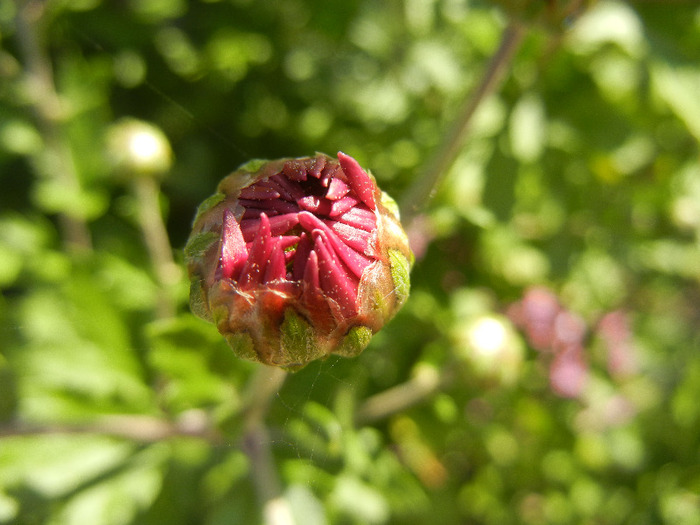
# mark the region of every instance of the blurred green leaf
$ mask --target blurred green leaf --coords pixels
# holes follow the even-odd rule
[[[149,365],[161,374],[164,382],[160,395],[168,407],[177,412],[198,406],[221,404],[227,407],[225,411],[232,411],[238,408],[240,401],[239,395],[232,382],[233,376],[227,374],[227,369],[236,364],[233,354],[215,329],[210,325],[188,314],[177,318],[155,322],[148,326],[147,331],[150,351],[148,357]],[[217,365],[223,365],[220,369]]]
[[[198,204],[214,193],[219,179],[250,158],[278,158],[344,150],[370,169],[384,190],[401,202],[427,170],[473,90],[478,88],[512,16],[526,26],[524,38],[496,90],[480,103],[431,200],[407,210],[415,255],[408,303],[356,359],[328,358],[287,376],[264,421],[282,499],[301,523],[549,524],[698,523],[700,422],[698,365],[700,193],[698,160],[700,69],[698,7],[692,3],[624,2],[407,0],[403,2],[286,2],[154,0],[124,3],[83,1],[0,5],[0,186],[0,523],[173,525],[260,524],[264,515],[253,477],[260,467],[245,442],[256,365],[237,359],[215,327],[188,314],[186,278],[161,279],[159,258],[180,264],[212,239],[184,248]],[[160,129],[173,151],[173,165],[156,190],[170,246],[149,249],[137,203],[110,163],[108,130],[125,118],[145,121]],[[157,443],[103,436],[130,429],[99,427],[107,421],[150,421],[165,439]],[[387,411],[378,421],[355,422],[367,402]],[[422,393],[421,376],[439,387]]]

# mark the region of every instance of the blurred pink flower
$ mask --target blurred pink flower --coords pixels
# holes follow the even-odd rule
[[[569,398],[577,398],[583,393],[588,377],[588,366],[583,357],[583,348],[578,348],[565,351],[560,353],[555,356],[550,365],[550,369],[549,378],[552,389],[558,396]]]
[[[638,350],[634,344],[628,314],[620,310],[615,310],[603,316],[597,326],[597,332],[605,344],[607,351],[607,364],[609,373],[614,377],[624,377],[632,375],[638,371],[639,363]]]

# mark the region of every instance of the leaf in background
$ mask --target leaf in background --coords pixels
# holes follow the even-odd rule
[[[21,408],[24,416],[33,419],[79,418],[91,413],[106,411],[145,411],[150,404],[151,394],[124,321],[105,294],[99,293],[99,284],[89,277],[76,272],[73,279],[67,282],[63,290],[51,289],[37,289],[23,299],[18,317],[24,342],[21,352],[13,352],[11,359],[16,365],[17,376],[24,399]]]
[[[686,126],[696,140],[700,141],[700,95],[700,72],[694,65],[686,64],[675,64],[667,62],[654,61],[651,66],[652,80],[656,95],[666,103],[671,110]]]
[[[159,321],[150,324],[146,331],[149,343],[148,363],[157,371],[162,374],[163,383],[161,395],[168,406],[175,412],[204,405],[222,405],[226,407],[225,411],[235,410],[240,402],[239,394],[236,389],[236,375],[230,372],[237,367],[239,373],[244,373],[251,368],[247,363],[239,363],[214,327],[188,314],[176,318]]]
[[[105,479],[79,492],[68,500],[56,514],[56,522],[62,525],[128,525],[137,522],[139,514],[149,507],[157,497],[161,488],[165,461],[168,456],[168,446],[164,444],[156,444],[149,447],[135,455],[117,472]]]
[[[62,497],[70,494],[124,464],[135,450],[133,445],[112,438],[86,435],[50,435],[42,436],[4,438],[1,443],[0,452],[0,489],[11,490],[21,487],[27,487],[46,498]]]

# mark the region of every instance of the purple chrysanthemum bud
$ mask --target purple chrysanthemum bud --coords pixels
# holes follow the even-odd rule
[[[338,160],[323,154],[304,158],[249,162],[221,181],[217,193],[200,205],[186,249],[186,259],[191,281],[191,307],[195,314],[216,324],[238,356],[270,365],[296,369],[332,353],[347,356],[357,355],[365,348],[371,338],[403,305],[409,293],[409,272],[412,256],[393,200],[379,190],[373,178],[350,156],[338,152]]]

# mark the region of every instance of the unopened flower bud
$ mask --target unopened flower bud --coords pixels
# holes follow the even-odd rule
[[[191,308],[195,314],[214,323],[239,357],[290,369],[298,369],[311,361],[333,353],[345,356],[356,356],[366,347],[372,337],[402,306],[409,294],[409,271],[412,260],[407,238],[399,221],[396,203],[379,190],[374,179],[350,156],[338,152],[338,160],[323,154],[305,158],[249,162],[221,181],[217,192],[200,205],[185,251],[191,282]]]
[[[162,176],[170,169],[172,162],[172,151],[168,140],[164,133],[157,127],[141,120],[126,118],[114,124],[109,128],[107,136],[107,149],[111,160],[115,167],[123,172],[129,177],[143,177]]]

